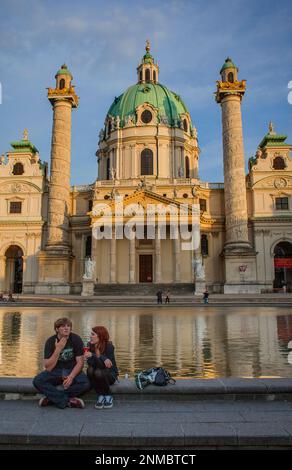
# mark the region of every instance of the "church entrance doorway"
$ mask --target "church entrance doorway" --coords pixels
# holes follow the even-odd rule
[[[275,273],[274,284],[274,288],[283,288],[291,293],[292,289],[292,244],[288,242],[280,242],[275,246],[274,251],[274,265]]]
[[[11,245],[6,251],[5,255],[6,257],[6,273],[5,278],[6,290],[13,293],[22,293],[23,275],[23,251],[19,246],[15,245]]]
[[[148,282],[152,282],[153,278],[152,267],[152,255],[150,254],[146,254],[142,255],[139,255],[139,282],[141,283]]]

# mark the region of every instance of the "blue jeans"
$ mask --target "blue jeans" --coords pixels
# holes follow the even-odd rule
[[[59,369],[55,369],[52,371],[44,371],[37,375],[33,380],[33,384],[36,389],[43,394],[59,408],[63,409],[67,407],[69,402],[69,398],[76,397],[80,395],[89,390],[90,386],[89,382],[86,375],[82,372],[75,377],[72,384],[69,388],[65,390],[62,386],[62,376],[68,376],[72,370]]]

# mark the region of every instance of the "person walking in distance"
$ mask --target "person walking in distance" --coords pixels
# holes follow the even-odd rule
[[[170,303],[170,292],[168,289],[165,294],[165,304],[168,303]]]
[[[206,290],[203,295],[204,304],[208,304],[209,302],[209,293],[207,289]]]
[[[161,289],[159,289],[156,294],[157,298],[157,304],[162,304],[163,300],[163,293]]]

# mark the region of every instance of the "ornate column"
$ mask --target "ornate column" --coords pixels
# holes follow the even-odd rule
[[[70,290],[70,280],[71,268],[70,264],[72,260],[69,239],[69,222],[71,201],[70,200],[70,176],[71,154],[71,120],[72,108],[77,108],[78,104],[78,98],[75,92],[74,88],[71,84],[72,76],[65,63],[55,76],[56,80],[56,88],[48,88],[48,98],[53,108],[53,124],[51,146],[51,167],[49,191],[48,206],[48,225],[47,240],[45,251],[40,253],[38,257],[39,261],[39,281],[35,291],[37,293],[52,293],[69,294]]]
[[[0,290],[2,293],[5,289],[5,277],[6,259],[5,255],[1,256],[0,257]]]
[[[246,84],[245,80],[237,81],[237,69],[231,61],[231,59],[227,59],[221,70],[222,80],[217,82],[217,88],[216,101],[221,104],[222,114],[222,128],[223,150],[224,172],[224,186],[226,233],[226,241],[224,250],[243,249],[251,249],[248,237],[248,226],[246,189],[244,156],[241,109],[241,102],[246,88]]]
[[[247,202],[242,127],[241,108],[241,103],[246,87],[246,80],[238,81],[237,76],[238,69],[228,57],[221,69],[221,81],[217,81],[216,102],[221,104],[222,114],[222,133],[223,145],[224,179],[225,215],[226,231],[226,240],[223,252],[225,260],[225,270],[226,276],[224,288],[224,293],[259,293],[261,287],[257,282],[256,255],[249,241],[248,232]],[[246,273],[244,282],[241,275],[243,268]]]
[[[115,229],[113,226],[112,231],[112,237],[110,241],[110,283],[116,283],[116,244]]]
[[[118,123],[117,132],[117,146],[115,150],[115,163],[116,175],[116,179],[121,179],[123,176],[124,170],[123,165],[123,161],[122,154],[123,150],[121,144],[121,139],[120,137],[121,131]]]
[[[135,271],[136,257],[136,248],[135,250],[136,239],[134,236],[133,238],[129,240],[129,283],[135,283],[136,281]]]
[[[180,150],[180,146],[176,145],[173,143],[174,164],[174,167],[173,178],[177,178],[179,176],[180,160],[181,153]]]
[[[185,147],[181,146],[181,154],[180,159],[181,157],[181,162],[180,166],[183,177],[185,177],[185,168],[184,153],[184,148]]]
[[[129,175],[133,178],[135,178],[137,177],[137,173],[136,168],[137,167],[136,162],[136,146],[134,145],[130,145],[131,153],[131,173],[133,174]]]
[[[57,73],[56,77],[57,81],[56,88],[48,90],[48,98],[53,107],[53,124],[51,148],[51,166],[48,209],[48,236],[46,249],[69,251],[69,218],[70,196],[70,177],[71,155],[71,120],[72,108],[77,108],[78,104],[78,98],[73,87],[71,85],[71,80],[68,82],[67,87],[59,88],[62,86],[60,77],[63,76],[63,80],[68,79],[68,71],[67,67]]]
[[[23,291],[23,293],[25,289],[24,288],[25,283],[28,282],[31,284],[32,284],[32,270],[30,265],[30,269],[26,269],[28,268],[28,264],[29,258],[28,256],[23,256],[22,259],[22,265],[23,275],[22,279]]]
[[[156,225],[155,230],[155,280],[156,284],[161,282],[161,244],[160,233],[160,229],[159,225]]]
[[[177,229],[176,233],[176,237],[173,241],[174,247],[174,269],[175,273],[174,280],[175,282],[180,283],[181,281],[181,264],[180,260],[181,252],[181,243],[179,231]]]
[[[72,197],[72,214],[75,215],[76,215],[77,203],[77,202],[76,198],[78,193],[75,187],[74,185],[74,187]]]

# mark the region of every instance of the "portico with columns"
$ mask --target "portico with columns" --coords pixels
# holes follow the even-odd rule
[[[147,190],[141,189],[123,199],[122,204],[123,218],[115,212],[115,200],[108,205],[111,215],[102,211],[91,216],[92,230],[92,237],[94,248],[93,252],[98,253],[96,271],[97,282],[104,284],[114,284],[118,283],[125,284],[151,283],[155,284],[172,283],[192,283],[194,278],[193,265],[194,250],[191,239],[187,240],[185,235],[181,238],[180,224],[188,229],[194,222],[198,230],[200,217],[199,211],[193,217],[190,210],[179,218],[180,210],[180,204],[167,199]]]

